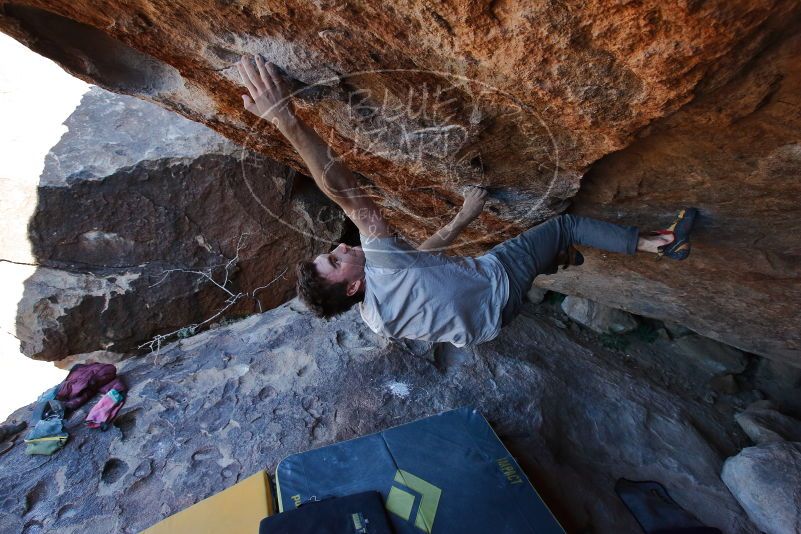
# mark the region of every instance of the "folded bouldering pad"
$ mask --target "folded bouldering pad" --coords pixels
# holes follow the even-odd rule
[[[518,465],[481,414],[471,408],[461,408],[363,437],[287,457],[278,466],[275,477],[280,512],[295,508],[306,502],[370,491],[381,493],[393,527],[398,534],[445,534],[528,533],[547,534],[564,532]]]
[[[382,498],[378,492],[371,491],[343,497],[335,497],[320,501],[309,502],[300,507],[263,519],[260,525],[259,534],[393,534],[387,518]]]
[[[254,534],[258,532],[260,523],[263,518],[274,514],[273,496],[267,472],[261,471],[228,488],[164,519],[142,532],[148,534],[217,534],[221,533],[232,534]]]

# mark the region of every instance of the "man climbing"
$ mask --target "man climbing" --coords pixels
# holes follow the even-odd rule
[[[477,344],[493,339],[518,313],[525,294],[536,275],[555,272],[560,257],[568,255],[568,263],[580,265],[582,258],[571,246],[579,244],[619,253],[649,252],[680,260],[686,258],[690,251],[689,236],[696,209],[682,210],[671,228],[642,237],[636,227],[626,227],[572,215],[561,215],[530,229],[479,257],[450,257],[437,252],[454,242],[459,233],[483,211],[486,190],[469,187],[461,210],[454,219],[415,249],[395,234],[377,206],[359,186],[355,177],[318,135],[295,114],[289,99],[289,86],[276,67],[257,56],[252,60],[244,57],[237,66],[249,93],[242,96],[246,110],[274,124],[299,153],[320,190],[343,209],[359,230],[362,248],[340,244],[330,252],[299,263],[297,270],[299,296],[317,316],[330,317],[347,310],[358,303],[362,319],[374,332],[390,337],[452,343],[457,346]]]

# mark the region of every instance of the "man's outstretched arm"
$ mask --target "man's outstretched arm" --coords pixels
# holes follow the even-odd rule
[[[309,170],[315,182],[322,192],[341,207],[364,236],[386,237],[391,235],[391,228],[382,216],[379,208],[358,184],[354,175],[339,159],[330,147],[320,138],[318,134],[295,114],[289,100],[290,93],[287,82],[273,64],[264,62],[258,55],[253,60],[243,57],[237,66],[249,93],[243,96],[245,109],[273,123],[298,152]]]
[[[454,218],[446,225],[419,246],[417,250],[426,251],[434,251],[443,249],[453,243],[458,236],[483,210],[487,193],[486,189],[479,187],[470,187],[465,195],[463,206]]]

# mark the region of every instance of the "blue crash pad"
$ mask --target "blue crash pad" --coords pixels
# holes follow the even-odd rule
[[[393,527],[398,534],[471,534],[526,534],[564,534],[563,530],[518,465],[481,414],[473,408],[465,407],[352,440],[289,456],[280,463],[276,471],[276,482],[280,511],[292,509],[306,502],[374,490],[382,494]]]

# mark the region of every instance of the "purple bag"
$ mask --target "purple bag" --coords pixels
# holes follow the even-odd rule
[[[111,384],[116,377],[116,368],[113,364],[94,363],[90,364],[76,364],[70,371],[67,377],[56,392],[56,399],[61,401],[66,410],[73,410],[80,407],[99,391],[104,394],[116,386]],[[124,393],[127,389],[121,381],[117,390]]]
[[[100,428],[105,431],[114,419],[125,402],[124,394],[115,389],[111,389],[93,406],[86,418],[85,422],[89,428]]]

